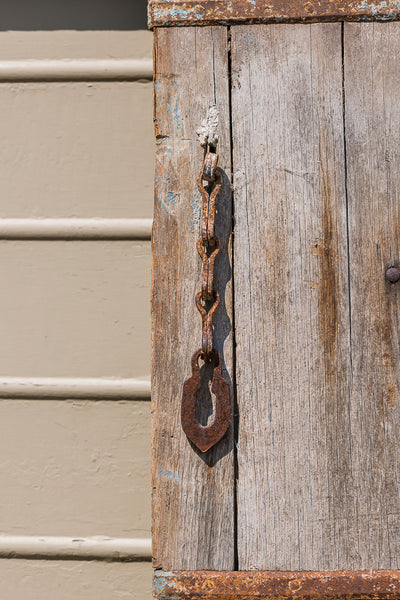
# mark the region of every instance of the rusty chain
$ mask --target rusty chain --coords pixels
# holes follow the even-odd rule
[[[213,318],[220,301],[219,295],[214,288],[214,267],[215,259],[220,249],[220,243],[215,231],[216,200],[221,189],[223,181],[222,172],[218,167],[218,154],[207,151],[203,167],[197,179],[197,186],[202,198],[202,211],[200,236],[197,242],[197,249],[202,261],[202,287],[195,297],[195,302],[202,319],[202,348],[195,352],[192,358],[192,376],[185,381],[182,400],[181,419],[183,429],[188,437],[196,447],[205,452],[219,441],[225,434],[229,426],[231,418],[230,393],[228,382],[222,377],[221,355],[214,347],[213,338]],[[213,362],[213,372],[211,390],[216,396],[214,421],[209,425],[203,426],[198,421],[196,415],[196,397],[201,385],[201,378],[200,369],[198,364],[199,358],[206,362]],[[205,186],[204,181],[208,182]]]
[[[215,234],[215,205],[216,199],[222,186],[222,175],[217,166],[218,162],[218,154],[209,152],[205,156],[204,167],[197,180],[197,186],[202,198],[201,234],[197,242],[197,249],[202,261],[202,290],[196,294],[195,302],[202,319],[202,358],[206,360],[210,359],[213,348],[213,318],[215,311],[219,304],[219,295],[214,289],[213,283],[214,275],[214,262],[220,248],[220,243]],[[210,195],[203,183],[204,179],[214,185]]]

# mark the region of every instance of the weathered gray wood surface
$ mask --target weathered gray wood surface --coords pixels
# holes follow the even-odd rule
[[[315,570],[359,567],[349,534],[353,527],[365,527],[362,514],[356,518],[353,502],[353,475],[351,471],[351,431],[349,407],[350,367],[345,175],[342,106],[341,24],[317,24],[232,27],[232,113],[234,148],[235,225],[234,261],[237,380],[239,412],[238,477],[238,545],[239,569]]]
[[[232,428],[223,441],[204,456],[192,448],[180,426],[180,408],[183,382],[190,376],[190,358],[201,345],[201,320],[194,303],[195,292],[201,288],[200,261],[196,248],[199,229],[201,199],[196,187],[196,180],[202,166],[203,154],[196,133],[210,106],[215,104],[219,112],[220,165],[227,175],[217,206],[216,231],[222,244],[215,265],[216,288],[222,300],[215,314],[216,327],[215,334],[217,348],[222,352],[228,378],[232,376],[230,232],[231,228],[230,149],[227,31],[222,27],[209,28],[157,29],[155,36],[155,122],[157,142],[154,227],[153,232],[152,342],[153,346],[152,398],[153,406],[153,448],[152,481],[154,532],[154,567],[165,569],[234,569],[234,481]]]
[[[400,23],[360,24],[262,25],[231,28],[232,106],[235,207],[234,261],[237,389],[239,420],[237,459],[237,548],[239,569],[315,570],[400,568],[400,505],[398,483],[400,420],[398,403],[400,380],[400,283],[392,285],[384,279],[387,266],[400,266],[400,149]],[[226,30],[222,28],[159,29],[156,33],[156,109],[157,151],[153,278],[153,448],[154,566],[165,569],[234,569],[234,473],[232,432],[205,460],[190,446],[180,428],[179,412],[183,380],[190,376],[190,356],[200,345],[200,319],[192,299],[200,284],[200,262],[195,249],[199,228],[200,198],[194,185],[203,157],[195,132],[211,104],[217,103],[220,115],[220,157],[229,177],[230,144]],[[216,315],[218,348],[223,349],[228,376],[232,376],[231,302],[229,253],[230,201],[227,181],[216,227],[224,246],[217,263],[218,289],[225,302]]]
[[[363,567],[400,568],[400,509],[399,486],[400,451],[400,424],[399,397],[400,375],[399,331],[400,283],[391,284],[385,280],[386,267],[399,266],[400,246],[400,24],[396,23],[344,24],[344,55],[345,107],[349,218],[349,251],[351,303],[351,335],[353,382],[350,409],[352,440],[352,466],[353,478],[352,501],[356,518],[353,545],[356,563]]]

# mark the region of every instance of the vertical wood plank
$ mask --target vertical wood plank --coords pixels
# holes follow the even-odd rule
[[[226,174],[217,207],[216,232],[222,244],[215,265],[216,288],[222,301],[215,314],[215,337],[217,349],[223,353],[225,375],[230,379],[232,371],[230,232],[231,228],[230,143],[227,32],[225,27],[206,28],[173,28],[155,30],[155,123],[157,139],[153,241],[152,333],[153,445],[152,482],[153,505],[154,567],[165,569],[210,569],[229,570],[234,568],[234,481],[232,428],[219,444],[204,455],[192,448],[180,426],[180,409],[183,382],[190,376],[190,358],[201,345],[201,320],[194,303],[195,292],[200,289],[200,261],[196,248],[199,231],[201,199],[196,187],[196,180],[202,166],[203,154],[196,133],[210,106],[216,105],[219,113],[219,143],[220,165]]]
[[[391,284],[384,278],[387,267],[400,265],[400,45],[400,24],[396,23],[344,24],[344,56],[345,108],[349,212],[349,241],[351,300],[351,321],[353,380],[351,400],[352,454],[354,486],[354,509],[357,516],[357,536],[355,540],[355,551],[360,568],[400,569],[400,497],[399,493],[400,433],[400,414],[399,403],[400,369],[399,333],[400,319],[400,283]]]
[[[349,412],[349,378],[350,370],[347,249],[342,93],[341,24],[281,25],[232,27],[232,113],[234,149],[235,227],[234,255],[237,388],[239,411],[238,469],[238,547],[239,569],[317,570],[353,567],[350,532],[354,515],[352,503],[351,444]]]

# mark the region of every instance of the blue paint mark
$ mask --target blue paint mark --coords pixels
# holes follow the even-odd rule
[[[193,17],[197,19],[201,19],[203,18],[203,14],[197,11],[196,10],[195,8],[188,10],[173,8],[173,9],[168,11],[170,16],[174,18],[183,18],[185,19],[189,17],[189,16]]]
[[[387,21],[399,18],[398,12],[396,12],[400,10],[400,3],[395,4],[390,0],[382,0],[378,3],[368,2],[367,0],[363,0],[359,5],[355,5],[355,10],[367,10],[372,14],[364,16],[362,20],[367,21],[371,20],[372,17],[379,21]],[[386,10],[384,14],[380,13],[381,9],[391,8],[391,9],[388,13]]]
[[[157,200],[164,210],[166,214],[168,213],[168,209],[176,205],[176,194],[171,191],[167,193],[165,198],[158,197]]]
[[[161,7],[153,6],[153,20],[159,21],[162,20],[165,26],[176,20],[180,18],[184,20],[191,18],[199,20],[203,19],[203,13],[197,11],[196,7],[187,10],[175,8]]]
[[[170,111],[170,104],[168,103],[166,104],[167,110],[169,113]]]
[[[172,154],[172,148],[167,148],[166,152],[168,157],[170,157]]]
[[[175,107],[173,112],[174,118],[176,125],[177,130],[181,129],[181,124],[179,115],[179,111],[178,100],[176,100]]]
[[[248,48],[256,48],[258,44],[258,43],[254,38],[249,32],[248,32],[244,34],[243,39],[244,42]]]
[[[174,472],[171,470],[167,470],[164,472],[163,473],[163,469],[160,467],[159,467],[158,471],[158,475],[160,478],[163,474],[164,473],[167,478],[170,480],[173,480],[177,482],[179,481],[179,476],[178,472]]]
[[[356,10],[365,10],[372,14],[368,15],[365,15],[362,20],[365,21],[369,21],[373,18],[379,21],[390,21],[399,17],[400,3],[395,3],[390,0],[382,0],[379,3],[369,2],[367,0],[363,0],[359,4],[354,6]],[[382,8],[385,12],[382,14],[381,12]],[[389,11],[385,10],[385,9],[389,8]]]
[[[170,204],[175,205],[176,203],[175,197],[175,193],[171,191],[172,192],[168,192],[167,197],[167,202],[168,206]]]
[[[162,207],[163,208],[165,213],[167,214],[167,208],[163,201],[159,196],[157,199],[158,202]]]

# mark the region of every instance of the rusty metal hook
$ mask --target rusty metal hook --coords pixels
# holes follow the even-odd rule
[[[205,452],[218,442],[225,434],[230,424],[231,415],[230,394],[229,383],[222,377],[221,368],[221,358],[219,353],[215,349],[211,352],[210,357],[214,365],[211,390],[215,397],[215,405],[214,418],[211,424],[204,426],[199,423],[196,417],[196,406],[197,394],[201,386],[200,368],[198,364],[198,359],[204,355],[201,349],[194,353],[191,360],[192,376],[184,382],[181,410],[181,421],[183,430],[189,439],[201,452]]]

